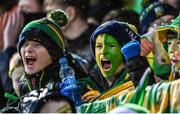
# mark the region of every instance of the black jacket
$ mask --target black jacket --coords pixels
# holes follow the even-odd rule
[[[59,74],[60,66],[58,61],[57,61],[46,67],[46,68],[39,72],[33,75],[29,75],[25,73],[24,74],[22,78],[20,80],[19,84],[20,96],[22,96],[29,92],[34,90],[38,90],[42,88],[44,88],[47,83],[52,82],[56,83],[55,85],[62,81],[61,80]],[[80,57],[76,55],[66,54],[66,57],[68,61],[69,66],[70,66],[74,69],[75,73],[76,80],[77,79],[84,77],[87,77],[88,73],[87,66],[86,68],[87,62]],[[55,86],[55,89],[58,89],[58,84],[56,88]]]

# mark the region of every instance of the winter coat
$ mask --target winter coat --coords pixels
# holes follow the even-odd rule
[[[20,94],[21,96],[32,91],[33,90],[38,90],[45,87],[46,84],[50,82],[54,82],[55,84],[55,89],[58,89],[58,85],[56,85],[57,84],[62,81],[61,80],[59,74],[60,66],[58,61],[57,61],[48,66],[39,72],[35,74],[31,75],[29,75],[25,73],[24,74],[20,80],[19,85]],[[70,66],[74,69],[75,73],[76,80],[77,79],[84,77],[87,77],[88,72],[87,67],[88,66],[86,61],[80,57],[76,55],[66,54],[66,57]]]

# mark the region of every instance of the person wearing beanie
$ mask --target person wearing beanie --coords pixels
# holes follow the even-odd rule
[[[59,59],[65,55],[69,63],[75,71],[76,78],[78,79],[78,76],[85,76],[87,72],[82,68],[82,64],[86,64],[86,61],[79,59],[77,60],[70,54],[65,53],[65,49],[63,39],[64,37],[62,33],[60,28],[66,24],[67,22],[67,17],[65,13],[61,10],[55,10],[50,13],[49,13],[48,17],[33,21],[29,23],[25,26],[20,34],[17,48],[20,55],[23,61],[25,73],[24,74],[20,80],[19,88],[20,92],[20,96],[21,96],[32,91],[33,90],[37,90],[44,87],[50,82],[56,83],[61,81],[60,77],[59,76],[59,68],[60,70]]]
[[[128,24],[114,21],[109,21],[96,29],[91,38],[91,46],[99,68],[102,75],[108,83],[108,84],[112,83],[110,87],[105,91],[101,93],[96,89],[96,91],[92,91],[93,85],[91,91],[86,93],[83,97],[87,99],[95,98],[91,102],[85,103],[80,107],[80,113],[106,113],[112,110],[112,114],[113,113],[119,112],[125,108],[127,112],[131,110],[134,112],[139,113],[176,113],[180,112],[179,107],[180,103],[179,99],[180,93],[179,94],[180,84],[180,79],[175,80],[171,82],[167,81],[156,83],[158,84],[148,85],[148,81],[152,79],[151,74],[152,71],[149,66],[146,66],[148,61],[139,56],[141,52],[139,42],[140,36],[136,33],[133,30]],[[148,67],[143,74],[141,80],[139,77],[139,83],[135,89],[131,81],[134,82],[133,80],[128,80],[128,77],[124,78],[122,73],[128,73],[130,77],[132,73],[126,72],[122,70],[117,70],[122,63],[124,57],[126,63],[123,67],[129,71],[129,68],[135,69],[135,73],[140,71],[139,69],[143,70],[144,67]],[[171,25],[168,29],[164,27],[164,30],[168,30],[177,31],[177,25]],[[130,63],[131,63],[138,59],[139,59],[139,64],[138,62],[134,63],[134,66],[128,67]],[[97,83],[104,83],[102,81]],[[140,112],[144,110],[146,112]],[[128,31],[127,33],[124,31]],[[130,103],[131,105],[127,105]],[[138,107],[135,106],[138,105]]]
[[[91,36],[90,43],[92,53],[97,64],[94,70],[94,74],[91,75],[91,78],[82,80],[82,79],[78,80],[78,81],[81,85],[79,86],[84,90],[89,91],[84,94],[83,93],[82,99],[86,102],[94,100],[100,100],[104,99],[121,92],[128,92],[134,89],[137,85],[138,84],[141,77],[145,70],[149,65],[146,59],[142,57],[140,57],[140,45],[139,41],[141,37],[137,34],[136,29],[134,26],[127,23],[115,21],[116,20],[112,20],[105,23],[101,25],[95,30]],[[154,83],[154,80],[152,76],[150,80],[150,84]],[[130,42],[131,46],[125,46]],[[90,88],[90,90],[86,90],[86,88]],[[122,48],[124,47],[125,49]]]

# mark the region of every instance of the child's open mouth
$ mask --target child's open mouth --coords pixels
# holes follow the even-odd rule
[[[112,65],[110,60],[108,59],[101,59],[102,69],[103,67],[104,71],[109,71],[111,69]]]
[[[36,61],[36,58],[32,56],[26,56],[26,61],[27,65],[34,65]]]

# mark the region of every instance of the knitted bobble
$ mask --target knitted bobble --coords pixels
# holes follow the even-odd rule
[[[60,9],[56,9],[58,10],[54,10],[49,13],[48,12],[48,16],[47,14],[48,18],[52,20],[61,27],[66,25],[68,21],[68,17],[66,13],[62,10]]]

